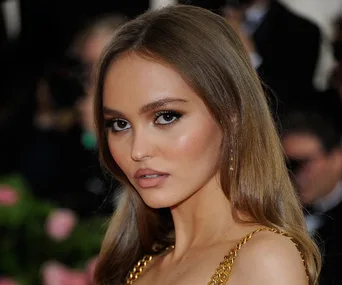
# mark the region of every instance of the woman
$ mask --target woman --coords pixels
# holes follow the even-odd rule
[[[95,116],[101,161],[108,171],[125,185],[119,200],[118,209],[111,222],[101,250],[95,274],[95,284],[207,284],[291,284],[295,285],[316,284],[320,259],[317,249],[307,235],[301,209],[287,173],[279,140],[261,86],[241,42],[227,23],[220,17],[204,9],[180,5],[149,12],[126,24],[117,31],[103,56],[99,69],[95,105]]]

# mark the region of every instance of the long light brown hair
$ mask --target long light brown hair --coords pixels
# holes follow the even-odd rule
[[[166,64],[179,72],[188,84],[204,102],[222,129],[223,136],[220,165],[220,176],[222,189],[232,205],[234,217],[240,221],[238,213],[246,213],[252,221],[270,227],[275,227],[288,233],[298,245],[304,257],[307,267],[310,285],[315,284],[320,264],[320,257],[317,248],[308,236],[301,208],[285,167],[283,153],[276,129],[259,79],[239,38],[223,18],[207,10],[192,6],[176,5],[159,10],[148,12],[125,24],[116,32],[99,65],[95,101],[95,113],[100,159],[105,168],[124,185],[117,210],[112,219],[103,243],[95,275],[95,285],[117,285],[123,283],[126,275],[133,265],[143,254],[152,253],[155,244],[166,246],[174,242],[172,234],[173,225],[172,216],[147,207],[111,156],[106,137],[102,99],[104,80],[109,67],[119,57],[129,53],[133,53],[145,58]],[[233,171],[229,171],[231,152],[234,156]]]

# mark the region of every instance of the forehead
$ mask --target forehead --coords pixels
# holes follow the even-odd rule
[[[322,151],[322,146],[318,138],[315,136],[311,134],[301,133],[289,133],[284,136],[282,140],[284,148],[285,151],[287,155],[295,157],[299,157],[312,154],[315,154]]]
[[[104,80],[104,89],[103,100],[105,105],[118,106],[127,103],[132,104],[134,103],[145,104],[151,101],[167,97],[175,97],[196,102],[202,101],[199,97],[183,79],[181,75],[171,67],[153,60],[143,58],[135,54],[123,55],[110,65]]]
[[[86,39],[84,43],[81,52],[82,60],[89,64],[93,64],[97,62],[99,59],[103,50],[108,42],[109,42],[110,38],[111,35],[109,31],[100,31],[100,30],[90,34]]]

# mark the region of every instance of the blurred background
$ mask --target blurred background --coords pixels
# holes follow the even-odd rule
[[[102,170],[98,162],[92,114],[93,68],[114,30],[127,21],[148,10],[175,3],[200,6],[225,17],[241,38],[250,56],[251,62],[264,83],[265,91],[284,146],[289,170],[303,205],[310,233],[320,247],[324,256],[324,265],[320,284],[342,284],[339,268],[342,264],[342,158],[341,141],[342,119],[342,0],[214,0],[200,1],[152,0],[82,1],[0,0],[0,147],[0,285],[21,284],[68,285],[91,284],[93,269],[108,219],[115,210],[115,197],[120,185]]]

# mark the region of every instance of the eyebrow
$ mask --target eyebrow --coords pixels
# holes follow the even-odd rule
[[[173,98],[167,97],[165,98],[159,99],[155,101],[153,101],[143,106],[139,109],[139,113],[140,115],[146,113],[160,108],[172,103],[185,103],[189,101],[183,99],[177,98]],[[120,111],[109,108],[105,106],[103,106],[103,113],[108,115],[112,115],[121,116],[123,115]]]

